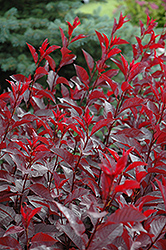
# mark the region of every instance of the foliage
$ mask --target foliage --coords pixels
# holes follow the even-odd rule
[[[67,21],[68,29],[67,35],[60,27],[62,46],[56,45],[49,45],[48,39],[44,40],[38,52],[31,44],[27,43],[36,67],[34,74],[27,77],[21,74],[12,75],[9,81],[11,88],[0,96],[1,141],[0,146],[1,153],[0,188],[0,243],[1,249],[28,249],[32,250],[43,249],[49,250],[76,249],[100,250],[105,249],[147,250],[154,249],[164,250],[166,240],[164,236],[166,232],[166,173],[165,169],[166,155],[165,145],[166,137],[166,91],[165,74],[166,70],[164,54],[157,53],[157,49],[164,49],[166,34],[162,33],[158,38],[153,30],[156,25],[155,21],[148,18],[146,26],[141,22],[141,37],[136,37],[136,43],[132,45],[133,49],[133,58],[128,62],[118,46],[129,42],[117,36],[116,32],[127,22],[126,17],[121,14],[118,21],[115,19],[109,38],[103,33],[96,31],[96,35],[99,41],[102,55],[95,61],[88,51],[82,50],[88,70],[79,65],[74,63],[76,56],[69,48],[72,43],[85,39],[84,34],[74,35],[74,30],[79,28],[80,21],[77,16],[72,23]],[[60,69],[71,65],[75,67],[76,74],[69,80],[63,76],[59,76]],[[54,51],[61,54],[61,60],[57,66],[51,55]],[[120,71],[123,75],[123,82],[117,82],[112,79]],[[47,76],[47,88],[43,88],[39,81],[43,76]],[[106,63],[110,61],[120,69],[115,69]],[[145,43],[144,37],[148,37],[149,41]],[[59,85],[62,92],[57,92]]]
[[[158,22],[158,27],[162,27],[165,25],[166,21],[165,10],[166,12],[166,1],[164,0],[157,0],[153,1],[147,0],[141,1],[143,0],[127,0],[123,1],[123,3],[126,7],[125,12],[126,10],[126,13],[131,19],[134,24],[138,24],[138,23],[140,19],[144,22],[146,22],[146,18],[147,14]],[[120,1],[121,3],[121,0]]]

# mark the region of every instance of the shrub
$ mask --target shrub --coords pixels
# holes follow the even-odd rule
[[[68,47],[74,42],[86,37],[81,34],[73,37],[73,32],[80,23],[79,18],[75,18],[73,24],[68,21],[68,35],[60,28],[63,46],[53,45],[49,46],[48,38],[44,41],[37,52],[33,45],[27,44],[32,55],[36,68],[33,76],[27,77],[21,74],[12,75],[9,81],[11,88],[7,91],[0,95],[0,103],[1,139],[0,148],[1,152],[0,189],[0,243],[1,249],[58,249],[86,249],[90,250],[105,249],[157,249],[164,250],[166,240],[164,236],[166,227],[166,172],[165,168],[166,156],[165,144],[166,140],[166,93],[165,74],[166,70],[164,54],[157,53],[157,49],[164,49],[166,34],[155,35],[153,29],[157,24],[148,17],[146,26],[141,22],[141,37],[136,37],[136,42],[133,46],[133,58],[129,63],[120,52],[119,45],[129,43],[114,34],[127,22],[126,17],[121,14],[118,21],[115,19],[109,39],[104,33],[96,32],[101,48],[101,57],[95,61],[88,51],[82,50],[88,70],[74,63],[76,56]],[[61,68],[72,65],[75,69],[76,75],[69,79],[59,75]],[[61,61],[56,65],[50,54],[59,50],[61,54]],[[120,72],[124,75],[123,82],[116,82],[112,78]],[[47,76],[48,87],[44,88],[39,82],[43,76]],[[109,67],[107,63],[110,59],[120,70]],[[147,43],[143,39],[147,37],[149,39]]]

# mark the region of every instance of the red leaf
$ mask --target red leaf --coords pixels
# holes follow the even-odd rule
[[[120,112],[121,112],[126,109],[133,107],[141,106],[141,104],[142,104],[144,100],[141,98],[137,97],[133,97],[133,98],[126,99],[123,104],[120,110]]]
[[[69,42],[72,43],[83,38],[86,38],[88,36],[81,34],[80,34],[76,36]]]
[[[108,84],[109,84],[113,91],[116,97],[118,96],[119,92],[118,86],[116,82],[115,82],[111,79],[105,74],[103,74],[100,76],[104,78],[102,79],[105,79]]]
[[[4,170],[0,170],[0,180],[3,181],[11,183],[13,183],[14,185],[15,181],[14,179],[15,179],[11,174]]]
[[[70,22],[67,21],[68,27],[68,33],[69,37],[71,37],[74,29],[80,24],[80,21],[78,17],[76,17],[73,22],[73,26]]]
[[[90,136],[91,136],[95,133],[100,129],[105,126],[106,126],[112,122],[112,119],[110,118],[106,119],[103,119],[99,121],[93,126]]]
[[[44,51],[45,51],[49,43],[48,40],[48,38],[46,38],[42,44],[40,48],[41,49]]]
[[[125,70],[123,65],[122,62],[114,58],[111,58],[111,59],[119,68],[124,75],[125,77],[127,74],[126,70]]]
[[[57,148],[53,147],[55,148],[51,148],[51,151],[60,157],[67,163],[72,167],[75,167],[73,166],[74,162],[74,158],[73,154],[72,154],[66,150],[64,149]]]
[[[10,76],[14,81],[18,81],[23,83],[26,82],[27,79],[28,78],[21,74],[16,74],[11,76]]]
[[[52,70],[55,71],[56,66],[55,62],[51,56],[47,55],[45,58],[48,62]]]
[[[38,54],[36,52],[35,48],[31,45],[27,43],[26,43],[28,46],[33,57],[35,64],[37,63],[38,59]]]
[[[88,100],[101,99],[106,99],[106,97],[104,93],[96,89],[94,90],[89,93]]]
[[[83,67],[76,65],[74,65],[76,70],[77,75],[80,79],[82,83],[83,82],[88,90],[89,88],[89,77],[86,71]]]
[[[71,50],[67,49],[66,47],[62,47],[61,51],[62,57],[59,67],[60,68],[63,66],[73,63],[73,62],[76,58],[77,57],[73,54],[70,54]]]
[[[65,77],[58,77],[57,82],[56,80],[56,85],[58,84],[62,84],[61,83],[68,85],[69,87],[70,85],[68,81]]]
[[[82,49],[84,56],[88,66],[88,67],[91,74],[94,67],[94,61],[92,57],[89,53]]]
[[[111,49],[109,53],[107,55],[107,59],[109,59],[109,58],[118,54],[122,51],[121,50],[117,48],[112,48],[114,49]]]
[[[141,221],[146,220],[146,216],[135,208],[136,207],[125,205],[124,207],[115,211],[116,212],[112,214],[108,217],[108,221],[112,222],[113,223],[122,223],[133,222],[137,222]]]
[[[125,170],[125,172],[130,171],[132,169],[137,167],[138,166],[145,166],[149,164],[139,161],[138,161],[131,163]]]
[[[121,86],[121,90],[124,92],[127,90],[132,89],[132,86],[126,81],[124,81]]]
[[[38,207],[34,209],[28,214],[28,218],[26,219],[28,219],[27,224],[27,228],[29,226],[30,222],[34,215],[35,215],[39,212],[40,212],[42,207]]]
[[[41,98],[40,95],[49,99],[51,99],[55,104],[56,102],[55,98],[53,94],[50,90],[40,89],[42,90],[37,91],[36,93],[36,97]],[[33,89],[35,90],[34,87]]]
[[[59,27],[61,34],[62,41],[63,47],[67,47],[68,45],[68,41],[65,35],[64,34],[63,30]]]
[[[129,179],[125,180],[124,184],[116,186],[115,188],[115,192],[122,192],[128,190],[126,189],[131,189],[140,188],[140,185],[137,181],[133,180],[127,180]]]
[[[62,47],[55,45],[53,45],[49,47],[46,51],[46,55],[47,55],[56,50],[57,49],[61,48]]]
[[[126,151],[120,159],[119,158],[116,165],[115,176],[118,176],[120,173],[121,175],[121,173],[124,169],[127,163],[128,157],[129,152]]]
[[[36,234],[32,237],[31,241],[32,245],[32,247],[42,246],[43,245],[49,247],[55,244],[58,240],[55,239],[49,235],[42,232],[40,232]]]
[[[144,214],[147,218],[148,217],[152,215],[154,213],[158,211],[157,209],[149,209],[145,211]]]
[[[44,67],[38,67],[36,70],[36,75],[40,74],[47,75],[48,73]]]
[[[119,156],[117,152],[109,148],[106,149],[113,155],[113,156],[116,161],[120,160],[119,159]]]
[[[160,216],[156,216],[153,220],[150,225],[150,229],[149,233],[154,235],[153,239],[157,239],[155,238],[161,234],[159,233],[164,233],[165,230],[162,230],[165,228],[166,224],[166,217],[161,215]]]
[[[146,68],[147,64],[146,62],[139,62],[135,64],[134,64],[131,69],[129,73],[128,82],[130,82],[132,80]]]

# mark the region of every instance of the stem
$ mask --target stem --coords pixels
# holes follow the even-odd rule
[[[29,245],[28,234],[28,228],[25,229],[26,235],[26,244],[27,250],[29,249]]]
[[[86,249],[87,250],[89,247],[95,234],[97,230],[97,228],[101,223],[103,219],[103,216],[102,218],[98,218],[93,232],[87,244]],[[110,202],[109,203],[111,188],[112,188],[112,184],[114,180],[114,177],[112,177],[110,186],[108,195],[104,205],[101,211],[103,212],[108,206],[108,205]],[[112,196],[115,197],[115,196],[116,195]],[[113,201],[113,199],[110,200]]]
[[[118,113],[119,109],[123,102],[124,98],[125,92],[123,92],[120,97],[117,104],[115,112],[114,119],[115,119]],[[105,137],[104,144],[106,141],[106,147],[108,147],[109,139],[110,134],[113,126],[115,122],[116,121],[114,121],[109,128],[107,136]]]
[[[161,115],[158,121],[158,124],[160,124],[162,120],[164,111],[165,109],[166,104],[164,102],[163,107],[161,113]]]
[[[20,204],[19,211],[21,208],[22,202],[23,194],[25,190],[25,188],[26,182],[28,178],[28,174],[25,174],[24,178],[25,176],[22,190],[20,197]]]
[[[146,162],[147,164],[151,151],[154,141],[154,132],[152,135],[152,138],[150,143],[148,152]]]
[[[74,187],[75,177],[78,166],[82,157],[82,153],[81,153],[76,166],[73,172],[73,178],[72,182],[71,193],[73,191]]]
[[[88,249],[93,238],[97,230],[97,228],[100,223],[99,223],[101,219],[100,217],[100,219],[98,218],[93,232],[87,244],[86,249],[87,250]]]

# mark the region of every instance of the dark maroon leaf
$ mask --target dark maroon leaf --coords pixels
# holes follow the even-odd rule
[[[0,180],[2,180],[6,182],[13,183],[14,183],[14,179],[12,175],[6,171],[4,170],[0,170]]]
[[[123,227],[122,224],[118,225],[115,225],[108,222],[103,225],[100,226],[94,236],[91,242],[89,247],[87,248],[90,250],[100,250],[102,248],[106,247],[107,245],[112,243],[118,236],[122,235],[123,231]]]
[[[20,233],[24,231],[24,228],[19,226],[12,226],[9,228],[8,229],[5,233],[4,236],[10,235],[11,234]]]
[[[56,203],[56,204],[58,208],[63,214],[69,222],[71,227],[72,227],[77,235],[80,236],[85,232],[85,228],[83,223],[75,214],[72,210],[68,208],[57,202]]]
[[[38,183],[34,184],[33,184],[28,188],[37,195],[43,198],[48,200],[52,200],[52,197],[49,191],[43,184]]]
[[[83,241],[80,236],[77,235],[73,229],[69,224],[63,225],[59,224],[58,226],[71,240],[79,249],[83,249],[83,245],[84,247],[85,245]]]
[[[4,237],[0,237],[0,244],[3,248],[3,250],[5,246],[5,249],[9,249],[22,250],[22,249],[18,241],[14,238],[10,236],[6,236]]]
[[[161,215],[162,216],[158,216],[154,218],[150,225],[150,232],[148,232],[154,235],[153,238],[154,239],[158,237],[160,233],[161,234],[164,234],[164,228],[166,224],[166,217]]]
[[[70,203],[74,200],[77,199],[81,198],[83,196],[88,194],[90,192],[86,189],[82,188],[79,188],[74,190],[73,189],[72,193],[69,194],[65,200],[65,204]]]
[[[156,178],[157,183],[161,192],[164,202],[165,206],[165,212],[166,210],[166,181],[164,177],[162,175],[162,182],[164,183],[162,183]]]
[[[60,157],[67,163],[72,167],[73,167],[74,161],[74,156],[69,152],[67,150],[53,147],[51,150],[51,151]]]
[[[125,205],[123,208],[116,210],[117,211],[108,217],[108,221],[114,223],[118,224],[119,223],[133,222],[137,222],[141,221],[146,220],[147,217],[142,213],[134,207],[133,206],[129,206]]]

